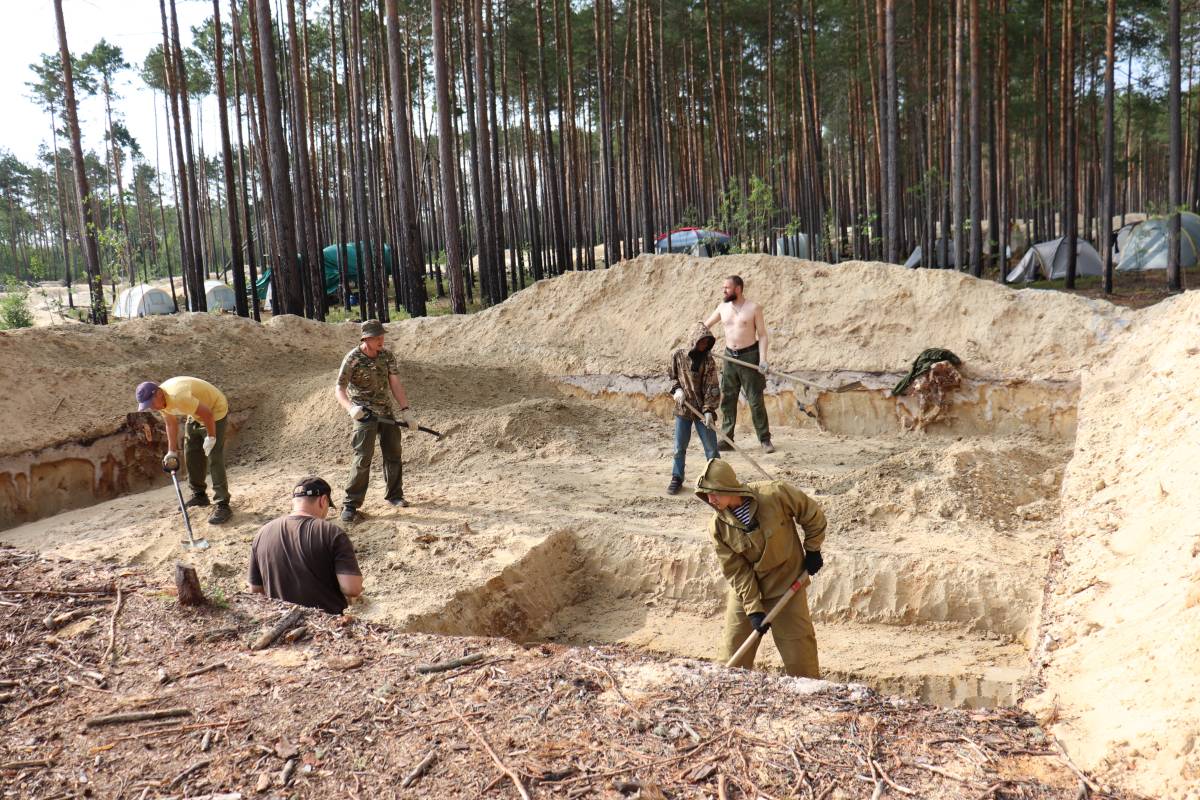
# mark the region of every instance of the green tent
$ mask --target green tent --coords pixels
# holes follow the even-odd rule
[[[325,272],[326,294],[332,296],[339,293],[341,282],[340,273],[338,263],[338,245],[329,245],[322,252]],[[345,249],[349,279],[353,287],[357,287],[359,273],[358,268],[357,248],[355,244],[346,244]],[[268,290],[270,286],[271,270],[267,269],[261,275],[256,285],[256,289],[260,300],[266,300],[268,296]],[[392,261],[390,245],[383,245],[385,265],[390,271]]]

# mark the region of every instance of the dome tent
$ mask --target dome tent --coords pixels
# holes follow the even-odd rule
[[[204,284],[206,299],[206,306],[208,311],[222,310],[223,311],[236,311],[236,296],[232,288],[219,280],[206,280]]]
[[[1141,271],[1167,269],[1169,234],[1169,219],[1165,217],[1156,217],[1145,220],[1133,227],[1123,242],[1118,232],[1119,271]],[[1180,215],[1180,267],[1187,268],[1195,266],[1200,260],[1200,215],[1183,211]]]
[[[112,308],[112,315],[116,318],[133,318],[152,315],[162,315],[175,313],[176,308],[171,296],[162,290],[145,283],[121,290]]]
[[[931,260],[932,264],[928,266],[941,269],[955,266],[956,248],[955,240],[939,238],[934,245],[934,256]],[[921,245],[917,245],[903,265],[906,268],[925,267],[923,250]]]
[[[1040,277],[1048,279],[1064,278],[1067,273],[1067,263],[1069,254],[1065,238],[1060,238],[1037,244],[1027,250],[1018,265],[1008,273],[1006,280],[1010,283],[1035,281]],[[1077,262],[1076,267],[1076,276],[1088,275],[1099,276],[1103,274],[1103,262],[1092,244],[1079,237],[1076,241]]]

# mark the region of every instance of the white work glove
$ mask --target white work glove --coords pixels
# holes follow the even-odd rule
[[[767,362],[765,358],[761,358],[758,365],[758,369],[763,375],[767,374],[768,370],[768,366]]]
[[[205,457],[209,457],[211,454],[217,443],[217,439],[212,436],[205,436],[202,447]]]
[[[165,472],[175,472],[179,470],[180,464],[177,451],[169,450],[162,459],[162,466]]]
[[[400,411],[400,419],[406,424],[410,431],[416,432],[418,428],[418,420],[410,409],[407,408]]]
[[[714,431],[716,430],[716,418],[715,413],[711,411],[704,412],[704,422],[705,426]]]
[[[349,416],[355,421],[359,421],[367,416],[368,411],[365,407],[355,404],[349,407],[348,412]]]
[[[672,394],[674,401],[678,404],[682,404],[684,400],[684,393],[682,388],[676,388]]]

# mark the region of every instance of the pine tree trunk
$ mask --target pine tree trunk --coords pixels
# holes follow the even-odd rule
[[[1114,213],[1114,86],[1116,7],[1116,0],[1106,0],[1106,21],[1104,123],[1104,140],[1102,162],[1103,169],[1102,190],[1102,228],[1101,232],[1104,263],[1104,294],[1111,294],[1113,290],[1113,243],[1112,224]]]
[[[218,104],[224,178],[226,189],[227,209],[231,248],[236,314],[243,317],[249,316],[245,270],[243,258],[237,199],[239,195],[235,181],[227,110],[228,100],[225,81],[223,32],[221,22],[219,0],[213,0],[213,14],[215,41],[217,102]]]
[[[86,174],[76,103],[71,55],[69,50],[61,0],[54,0],[61,66],[63,71],[64,103],[67,119],[72,152],[72,164],[74,172],[79,219],[79,236],[87,270],[91,303],[90,321],[94,324],[107,324],[107,312],[104,302],[100,266],[99,249],[93,215],[91,194]]]
[[[276,288],[273,299],[273,314],[302,314],[304,307],[300,268],[297,255],[297,234],[292,186],[289,173],[277,63],[269,4],[270,0],[249,0],[250,10],[255,16],[257,28],[258,73],[262,76],[263,100],[262,116],[266,134],[265,144],[271,172],[269,189],[278,239],[276,251],[272,260]]]
[[[454,169],[455,159],[453,149],[454,131],[452,126],[446,46],[445,18],[441,0],[431,0],[434,69],[437,92],[437,106],[439,127],[438,138],[447,260],[447,268],[450,278],[452,312],[458,314],[466,314],[466,309],[460,240],[460,214]]]
[[[1182,292],[1182,283],[1180,258],[1181,190],[1181,141],[1180,96],[1181,92],[1180,25],[1180,0],[1168,0],[1168,27],[1169,71],[1168,90],[1169,165],[1168,186],[1169,233],[1167,273],[1169,292]]]

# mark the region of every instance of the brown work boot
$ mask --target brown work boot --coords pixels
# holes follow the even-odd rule
[[[217,525],[227,521],[232,518],[232,513],[228,503],[217,503],[212,513],[208,519],[209,524]]]
[[[774,453],[776,449],[769,438],[765,439],[761,442],[762,451],[767,454]]]

